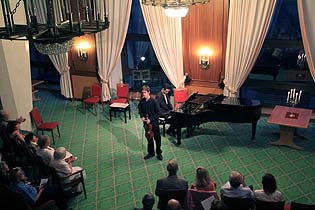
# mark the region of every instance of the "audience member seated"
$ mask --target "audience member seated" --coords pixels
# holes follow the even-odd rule
[[[248,198],[253,204],[255,201],[255,199],[253,191],[248,187],[245,184],[243,175],[236,171],[232,171],[229,178],[229,181],[224,184],[221,188],[220,195],[221,193],[221,198],[224,203],[224,197],[231,198],[241,198],[239,199]]]
[[[255,190],[255,198],[258,200],[270,202],[280,202],[284,200],[284,199],[281,192],[277,190],[277,185],[275,177],[271,174],[270,173],[266,173],[262,178],[262,181],[263,189]]]
[[[142,203],[143,207],[141,208],[134,208],[134,210],[152,210],[153,206],[154,206],[155,200],[154,195],[151,193],[147,193],[147,195],[146,193],[142,199]]]
[[[182,209],[181,205],[178,201],[174,199],[170,199],[167,204],[167,210],[180,210]]]
[[[168,199],[165,204],[164,202],[161,198],[163,197],[163,193],[168,190],[169,191],[178,191],[182,190],[187,192],[188,188],[188,183],[187,181],[183,179],[178,177],[177,174],[178,169],[179,169],[177,160],[176,159],[172,159],[170,160],[169,160],[167,165],[168,177],[160,178],[162,179],[157,180],[155,192],[156,195],[159,196],[159,201],[158,205],[159,209],[165,209],[162,207],[166,206]],[[178,199],[181,203],[182,201]]]
[[[10,172],[9,166],[7,165],[5,161],[0,161],[0,183],[5,185],[9,185],[11,181]]]
[[[31,132],[27,134],[24,139],[25,139],[26,146],[29,151],[30,151],[32,155],[36,155],[37,154],[38,146],[37,141],[38,143],[38,137]]]
[[[6,132],[7,124],[9,120],[9,113],[3,110],[1,110],[0,115],[0,123],[1,121],[0,130],[0,138],[4,141],[6,137],[5,136]]]
[[[38,147],[37,153],[43,160],[46,165],[49,165],[51,160],[52,160],[55,150],[51,147],[50,146],[50,139],[48,135],[41,135],[38,140],[38,144],[37,142],[39,149]],[[74,157],[70,152],[66,151],[65,161],[68,162],[72,162],[78,159],[76,158],[78,157]]]
[[[216,184],[210,177],[208,170],[202,167],[198,167],[196,170],[196,174],[195,181],[192,185],[191,188],[194,189],[208,191],[215,191],[216,187]]]
[[[63,147],[58,147],[54,152],[52,160],[50,162],[49,166],[54,167],[57,172],[57,173],[61,178],[66,177],[80,170],[82,170],[82,168],[78,166],[73,167],[72,164],[72,162],[68,162],[65,160],[66,154],[66,149]],[[76,174],[76,175],[68,177],[64,182],[67,183],[72,181],[73,180],[79,178],[76,176],[80,176],[80,174]],[[75,192],[81,192],[79,185],[78,186]],[[84,173],[84,179],[85,177],[85,171],[83,171]],[[69,189],[64,189],[67,190]]]
[[[50,147],[50,139],[48,135],[40,135],[38,141],[38,148],[39,146],[37,153],[41,157],[45,164],[49,165],[50,162],[53,156],[55,150],[54,149]]]
[[[64,196],[63,191],[59,188],[55,188],[53,185],[49,184],[49,180],[44,186],[39,186],[38,190],[34,187],[28,182],[23,170],[18,167],[13,169],[13,179],[11,185],[10,184],[10,189],[16,192],[22,193],[25,197],[30,206],[34,206],[35,207],[40,205],[48,201],[49,200],[55,200],[57,206],[59,210],[66,210],[67,208],[67,203]]]
[[[6,129],[8,137],[13,140],[14,140],[18,143],[23,144],[25,143],[25,135],[21,133],[20,132],[20,123],[17,121],[9,121],[7,125],[7,129]]]
[[[156,98],[155,98],[159,105],[160,117],[165,118],[165,122],[166,124],[170,124],[170,126],[166,132],[168,135],[175,136],[175,132],[171,122],[171,118],[170,111],[173,110],[173,106],[171,103],[169,93],[171,88],[169,84],[165,83],[164,83],[160,92],[157,93]]]
[[[4,125],[6,127],[8,123],[8,122],[13,121],[17,121],[19,123],[25,122],[27,120],[21,116],[19,118],[12,120],[10,120],[10,115],[8,111],[2,110],[0,112],[0,117],[1,125]]]

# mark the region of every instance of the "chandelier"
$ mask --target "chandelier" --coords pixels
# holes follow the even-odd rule
[[[169,17],[185,17],[187,14],[189,9],[188,7],[192,5],[199,4],[205,4],[209,2],[211,0],[142,0],[142,4],[147,5],[157,6],[158,5],[164,8],[164,10],[165,14]]]
[[[96,33],[108,28],[109,26],[108,14],[106,12],[106,7],[105,0],[16,0],[16,3],[12,4],[13,0],[1,0],[2,16],[0,15],[0,22],[3,22],[4,27],[0,27],[0,39],[19,40],[27,40],[39,44],[43,44],[66,43],[67,47],[71,42],[67,42],[73,38],[85,34]],[[24,24],[16,23],[15,17],[17,10],[22,11],[24,10],[25,16]],[[58,45],[51,45],[49,47],[54,46],[55,49],[59,49]],[[103,16],[99,15],[103,12]]]

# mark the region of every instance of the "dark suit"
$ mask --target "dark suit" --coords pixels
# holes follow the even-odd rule
[[[170,117],[170,111],[173,110],[173,106],[170,101],[170,97],[167,93],[166,96],[166,101],[164,95],[161,90],[156,96],[156,98],[155,98],[159,106],[160,117],[161,117],[165,118],[165,122],[166,124],[170,124],[170,126],[168,129],[167,133],[170,134],[174,135],[174,129],[172,125],[172,120]],[[166,102],[167,99],[167,104]]]
[[[170,96],[167,94],[166,93],[167,104],[165,98],[162,92],[161,91],[157,93],[156,98],[155,98],[159,105],[160,114],[161,118],[162,116],[164,117],[168,117],[170,115],[170,111],[173,110],[173,106],[170,101]]]
[[[169,199],[175,199],[179,201],[182,206],[184,206],[185,201],[188,188],[188,182],[185,180],[177,177],[177,175],[172,175],[167,177],[157,180],[155,192],[156,195],[159,196],[158,209],[163,210],[165,210]]]
[[[180,178],[176,175],[170,175],[172,176],[165,177],[158,180],[157,181],[156,186],[155,193],[158,197],[160,194],[161,190],[187,190],[188,188],[188,182],[184,179]]]

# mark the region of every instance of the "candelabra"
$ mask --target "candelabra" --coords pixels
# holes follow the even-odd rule
[[[297,105],[300,101],[302,93],[302,91],[301,89],[298,93],[294,87],[294,89],[290,89],[290,91],[288,91],[287,98],[287,99],[286,103],[293,107]]]

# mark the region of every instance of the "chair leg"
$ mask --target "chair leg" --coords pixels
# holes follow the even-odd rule
[[[82,180],[82,185],[85,198],[86,200],[87,198],[87,197],[85,185],[84,178]]]
[[[51,130],[53,142],[54,146],[55,144],[55,142],[53,130]]]
[[[59,125],[57,125],[58,136],[60,137],[60,134]]]
[[[166,133],[165,128],[165,122],[163,125],[163,135],[165,138]]]

